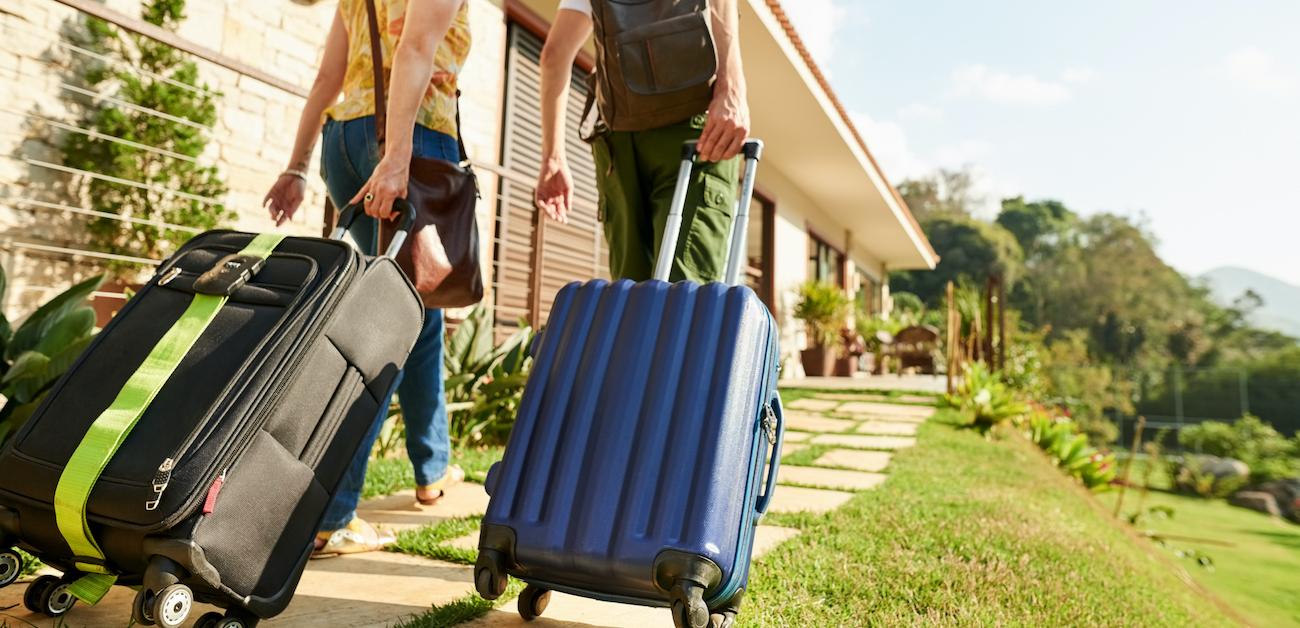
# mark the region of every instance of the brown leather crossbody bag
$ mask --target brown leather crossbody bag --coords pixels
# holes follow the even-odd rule
[[[480,239],[476,211],[478,196],[477,179],[469,162],[461,135],[458,92],[455,120],[460,163],[416,156],[411,157],[410,174],[406,199],[395,202],[395,210],[414,212],[415,219],[406,243],[396,256],[396,261],[412,282],[427,308],[449,308],[470,306],[482,300],[484,292],[480,261]],[[374,77],[376,132],[381,155],[383,154],[386,131],[386,96],[382,49],[375,0],[366,0]],[[385,248],[395,232],[394,223],[387,221],[380,221],[380,251]]]

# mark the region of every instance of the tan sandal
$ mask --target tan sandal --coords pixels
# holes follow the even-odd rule
[[[466,473],[458,465],[450,465],[440,479],[429,485],[417,486],[416,491],[416,501],[422,506],[434,506],[446,495],[446,489],[463,481]],[[436,495],[428,496],[436,490]]]
[[[362,519],[356,517],[345,527],[335,531],[318,533],[314,543],[314,549],[311,559],[328,558],[348,554],[378,551],[396,541],[395,535],[386,530],[382,531]]]

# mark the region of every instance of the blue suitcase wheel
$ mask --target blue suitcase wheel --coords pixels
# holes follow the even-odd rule
[[[549,603],[551,591],[530,584],[525,587],[518,599],[518,612],[525,621],[530,621],[542,615]]]
[[[488,549],[480,549],[475,569],[475,581],[476,589],[480,596],[488,600],[494,600],[500,597],[504,593],[508,583],[508,579],[503,567],[501,555],[496,550]]]
[[[710,612],[703,600],[704,587],[693,581],[684,579],[678,581],[672,591],[672,602],[671,609],[675,628],[708,628],[710,621]]]

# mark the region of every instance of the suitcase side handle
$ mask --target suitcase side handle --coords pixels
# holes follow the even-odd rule
[[[736,285],[740,282],[741,271],[746,263],[745,254],[748,226],[749,208],[753,194],[756,170],[764,145],[761,140],[751,139],[744,143],[742,151],[745,161],[740,193],[735,210],[728,246],[727,264],[723,279],[726,284]],[[653,278],[665,282],[669,280],[680,231],[683,211],[694,164],[698,155],[697,140],[683,142],[680,166],[661,245],[655,264]]]
[[[767,466],[768,471],[764,489],[756,502],[756,510],[759,515],[764,514],[769,506],[774,492],[780,465],[781,453],[784,436],[784,417],[780,397],[776,396],[771,404],[767,409],[771,414],[769,415],[775,424],[772,430],[765,430],[771,440],[772,449]]]
[[[397,213],[396,220],[401,221],[384,255],[390,258],[394,258],[402,247],[410,232],[414,228],[416,215],[408,201],[403,198],[396,198],[392,204]],[[330,239],[341,240],[348,229],[363,212],[362,204],[347,205],[338,215],[335,228],[331,235]]]

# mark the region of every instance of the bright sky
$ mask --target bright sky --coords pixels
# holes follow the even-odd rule
[[[1197,274],[1221,265],[1245,266],[1300,285],[1300,35],[1300,1],[1258,0],[1246,3],[1203,0],[1115,0],[1098,3],[1066,3],[1023,0],[990,2],[910,0],[786,0],[782,3],[893,182],[937,168],[973,165],[993,208],[1002,194],[1057,198],[1082,214],[1104,211],[1145,217],[1166,260],[1185,273]]]

